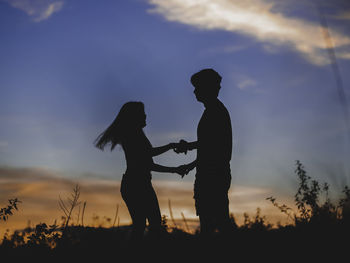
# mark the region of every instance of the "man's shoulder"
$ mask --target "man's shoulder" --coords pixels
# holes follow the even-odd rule
[[[230,121],[230,115],[227,109],[223,103],[219,100],[217,100],[217,103],[211,107],[204,110],[201,120],[207,122],[219,122],[226,121],[224,122]]]
[[[216,114],[224,115],[229,117],[230,116],[229,112],[224,104],[223,104],[219,99],[215,110]]]
[[[227,111],[227,109],[223,102],[221,101],[219,99],[217,105],[219,106],[217,107],[223,110]]]

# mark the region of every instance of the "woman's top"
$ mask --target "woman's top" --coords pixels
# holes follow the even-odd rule
[[[151,180],[151,169],[153,164],[152,153],[152,146],[150,142],[142,130],[139,130],[128,134],[123,141],[122,146],[124,150],[126,161],[127,168],[124,176],[128,178],[128,180],[136,180],[138,181]]]

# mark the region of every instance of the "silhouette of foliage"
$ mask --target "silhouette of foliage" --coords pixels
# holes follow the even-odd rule
[[[22,202],[17,199],[18,198],[13,198],[15,199],[10,199],[8,200],[9,204],[8,206],[0,209],[0,222],[1,220],[5,221],[8,220],[8,216],[14,215],[13,214],[13,210],[18,210],[17,204]]]
[[[32,246],[42,246],[50,248],[54,248],[56,246],[57,242],[61,236],[61,232],[58,232],[58,227],[55,222],[53,225],[51,225],[47,226],[45,223],[41,223],[35,226],[33,233],[29,236],[28,235],[28,240],[27,245]]]
[[[329,184],[325,183],[322,185],[317,181],[308,176],[306,171],[301,162],[297,159],[296,164],[297,167],[295,171],[299,181],[299,186],[294,197],[295,204],[297,208],[297,212],[293,211],[293,209],[284,204],[282,205],[278,204],[273,196],[266,198],[268,200],[283,213],[284,213],[291,219],[296,226],[309,224],[320,225],[329,225],[336,224],[340,219],[344,220],[348,218],[348,214],[350,203],[350,190],[346,185],[343,191],[345,197],[340,199],[338,205],[332,203],[329,197]],[[320,198],[323,193],[325,197],[324,202],[320,202]]]
[[[56,247],[57,243],[62,236],[61,231],[55,222],[53,225],[48,225],[44,223],[37,224],[33,229],[29,227],[21,231],[15,231],[11,236],[5,235],[3,241],[2,246],[13,248],[19,247],[36,248],[40,247],[41,248],[46,248],[51,249]]]
[[[273,227],[272,226],[271,224],[266,222],[266,218],[265,216],[261,216],[261,209],[259,208],[257,208],[256,214],[254,218],[252,220],[247,213],[244,213],[244,222],[242,228],[260,231],[267,230],[269,230]]]

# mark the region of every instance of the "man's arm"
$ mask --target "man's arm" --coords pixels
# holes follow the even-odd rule
[[[198,147],[198,141],[194,141],[192,142],[187,142],[187,149],[190,150],[197,149]]]
[[[187,173],[192,170],[197,166],[197,159],[192,162],[186,165],[187,171]]]

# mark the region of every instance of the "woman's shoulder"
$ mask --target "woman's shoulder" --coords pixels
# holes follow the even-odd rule
[[[135,132],[129,133],[125,135],[122,143],[125,150],[126,148],[130,149],[137,148],[135,149],[141,150],[147,148],[152,147],[151,143],[150,142],[144,133],[142,131],[140,132]]]

